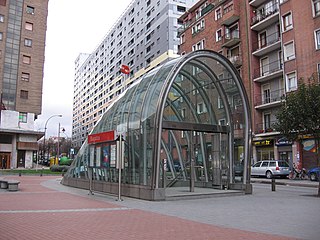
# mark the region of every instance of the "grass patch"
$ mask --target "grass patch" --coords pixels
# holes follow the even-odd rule
[[[44,175],[61,175],[61,172],[53,172],[49,169],[14,169],[6,169],[4,170],[0,170],[0,175],[20,175],[18,174],[25,175],[40,175],[42,173]]]

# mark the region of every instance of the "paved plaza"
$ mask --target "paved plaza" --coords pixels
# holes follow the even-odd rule
[[[309,181],[303,181],[300,187],[297,181],[291,186],[285,183],[276,187],[276,191],[272,192],[269,184],[253,183],[253,195],[217,197],[201,199],[170,201],[153,202],[123,197],[123,201],[117,201],[117,196],[98,193],[90,194],[88,190],[78,189],[64,186],[60,184],[61,177],[53,176],[3,176],[7,178],[20,180],[19,191],[15,192],[9,192],[3,189],[0,190],[0,240],[20,239],[27,240],[48,239],[83,240],[115,239],[119,240],[136,239],[151,240],[164,239],[191,240],[223,239],[319,239],[320,233],[320,198],[315,197],[317,190],[316,184]]]

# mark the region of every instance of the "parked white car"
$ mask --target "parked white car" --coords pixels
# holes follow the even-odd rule
[[[264,160],[258,162],[251,166],[251,176],[264,176],[270,179],[274,176],[278,176],[282,178],[286,178],[289,175],[290,171],[289,166],[287,162],[283,160]]]

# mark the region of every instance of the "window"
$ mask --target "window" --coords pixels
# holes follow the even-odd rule
[[[263,84],[262,89],[263,100],[262,103],[265,104],[270,103],[271,101],[270,85],[268,84],[264,85]]]
[[[206,107],[204,104],[205,103],[198,103],[197,106],[197,113],[199,114],[207,112]]]
[[[313,13],[314,17],[319,16],[320,14],[320,0],[313,0]]]
[[[23,63],[27,64],[31,64],[31,57],[29,56],[23,55]]]
[[[30,79],[30,74],[28,73],[22,72],[21,79],[23,81],[29,81]]]
[[[186,11],[186,7],[182,6],[177,5],[179,6],[177,6],[177,11],[180,12],[184,13]]]
[[[219,125],[224,126],[226,126],[226,120],[224,119],[220,119],[219,121]]]
[[[266,58],[262,58],[260,61],[261,71],[261,76],[264,76],[269,74],[269,59],[268,57],[264,57]]]
[[[266,46],[267,44],[267,40],[266,42],[267,36],[266,38],[266,33],[265,31],[261,33],[259,33],[259,48],[262,48]]]
[[[27,113],[20,112],[19,115],[19,122],[26,123],[27,123]]]
[[[183,44],[185,41],[185,34],[182,34],[180,37],[180,44]]]
[[[320,29],[318,30],[316,30],[315,33],[315,37],[316,49],[320,49]]]
[[[269,113],[264,113],[263,117],[264,123],[264,130],[267,130],[271,128],[271,114]]]
[[[31,31],[33,31],[33,23],[27,22],[25,24],[25,29]]]
[[[282,15],[283,25],[283,31],[286,31],[293,28],[292,19],[292,13],[290,13],[292,12],[288,13],[283,16]]]
[[[0,14],[0,22],[2,22],[3,24],[4,20],[4,15]]]
[[[297,89],[297,82],[296,73],[294,72],[295,73],[290,73],[286,75],[286,88],[287,92],[293,91]]]
[[[202,40],[200,41],[196,44],[192,46],[192,51],[200,50],[205,48],[205,40]]]
[[[25,38],[24,43],[24,45],[28,47],[32,47],[32,40],[30,39]]]
[[[27,5],[26,12],[29,14],[34,14],[34,7],[28,6]]]
[[[225,14],[233,10],[233,3],[229,4],[224,7],[224,14]]]
[[[216,31],[216,42],[223,40],[222,39],[222,29],[220,29]]]
[[[284,61],[286,61],[294,59],[295,57],[294,43],[292,42],[285,44],[284,47]]]
[[[219,9],[216,9],[215,14],[215,20],[219,20],[222,16],[222,13],[221,8],[217,8]]]
[[[223,102],[221,98],[222,97],[218,97],[218,109],[220,109],[224,108]]]
[[[28,91],[22,90],[20,92],[20,98],[23,99],[28,99]]]

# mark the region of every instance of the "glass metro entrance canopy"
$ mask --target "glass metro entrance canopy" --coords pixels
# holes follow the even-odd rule
[[[91,134],[103,133],[115,130],[124,137],[124,168],[122,174],[122,195],[151,200],[165,200],[166,192],[169,188],[189,187],[191,192],[193,187],[200,188],[235,189],[250,192],[250,182],[248,169],[250,165],[251,149],[251,120],[248,99],[242,82],[237,71],[225,57],[213,51],[201,50],[180,57],[167,62],[155,68],[142,76],[140,80],[126,90],[107,110],[96,125]],[[89,188],[89,183],[94,190],[112,193],[117,193],[118,173],[116,169],[115,144],[114,140],[90,144],[86,141],[81,148],[70,168],[63,178],[62,184],[84,188]]]

